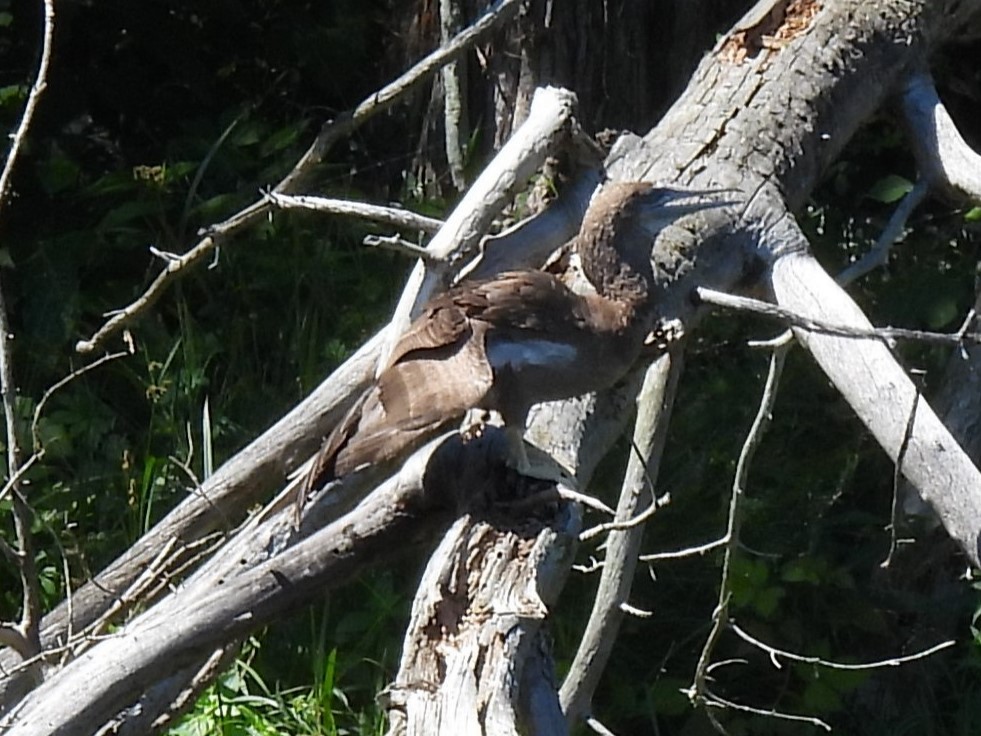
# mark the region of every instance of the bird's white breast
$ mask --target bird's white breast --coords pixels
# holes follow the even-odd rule
[[[558,367],[575,363],[579,357],[576,348],[570,344],[543,339],[532,339],[519,341],[491,341],[487,348],[487,355],[492,367],[499,368],[506,366],[512,370],[519,371],[524,368],[537,367]]]

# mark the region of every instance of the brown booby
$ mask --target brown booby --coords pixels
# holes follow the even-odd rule
[[[637,359],[650,328],[653,301],[651,297],[651,245],[657,232],[682,215],[722,203],[704,199],[704,193],[662,188],[636,183],[608,183],[591,203],[574,244],[584,272],[596,293],[577,294],[551,273],[530,270],[506,272],[488,280],[465,283],[431,299],[398,342],[383,371],[326,439],[307,477],[299,504],[309,493],[368,464],[387,462],[405,456],[439,431],[459,422],[470,409],[497,410],[516,439],[514,463],[520,472],[528,466],[521,438],[529,408],[539,402],[563,399],[610,387],[625,375]]]

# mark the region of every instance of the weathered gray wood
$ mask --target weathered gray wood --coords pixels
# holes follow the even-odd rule
[[[724,185],[742,193],[742,205],[729,211],[694,217],[663,234],[652,252],[661,279],[661,318],[692,332],[700,315],[689,297],[694,284],[729,289],[757,277],[787,306],[819,306],[828,321],[847,323],[864,319],[831,281],[817,273],[789,213],[802,204],[824,168],[837,156],[852,134],[971,13],[977,13],[978,4],[946,0],[828,0],[794,7],[820,8],[815,16],[788,19],[768,35],[776,41],[756,47],[752,36],[726,36],[702,63],[689,88],[656,129],[620,149],[607,169],[614,178],[672,181],[702,187]],[[392,549],[391,539],[427,527],[426,521],[402,515],[392,494],[410,490],[387,484],[361,506],[319,532],[291,536],[279,505],[267,517],[275,526],[249,526],[269,547],[262,551],[241,539],[248,556],[229,555],[123,628],[119,634],[89,649],[28,696],[10,721],[12,734],[90,733],[114,717],[165,672],[189,669],[215,648],[306,599],[358,569],[365,559]],[[892,457],[898,455],[897,432],[912,404],[912,394],[895,361],[881,345],[804,336],[808,346]],[[267,491],[299,462],[298,450],[313,445],[325,422],[305,414],[303,431],[282,425],[287,441],[264,435],[261,453],[241,455],[210,482],[208,500],[189,502],[169,536],[161,530],[125,562],[129,582],[135,579],[134,559],[150,560],[173,539],[196,539],[202,529],[218,529],[225,510],[215,499]],[[977,558],[979,476],[923,405],[918,412],[903,470],[943,507],[944,523],[973,559]],[[638,380],[614,393],[540,407],[528,434],[587,480],[599,455],[626,423]],[[504,724],[515,710],[498,670],[484,682],[473,679],[474,693],[489,687],[487,701]],[[538,678],[521,684],[521,692],[541,694],[546,686]],[[106,595],[88,609],[91,616],[105,610],[114,595]],[[944,447],[940,466],[929,452],[933,441]],[[852,357],[872,370],[842,369]],[[500,649],[501,655],[528,652],[520,647]],[[109,580],[116,591],[129,585]]]
[[[433,258],[427,263],[419,260],[411,272],[392,319],[393,328],[383,353],[387,356],[397,340],[425,302],[448,285],[455,272],[448,256],[452,254],[467,261],[474,256],[493,219],[554,151],[566,144],[573,131],[572,117],[576,104],[575,95],[567,90],[548,87],[536,91],[528,117],[476,180],[440,230],[426,248]]]
[[[797,331],[797,335],[892,460],[901,462],[900,471],[936,511],[946,529],[975,566],[981,564],[981,474],[950,432],[940,421],[886,346],[877,340],[861,340]],[[773,266],[773,285],[780,303],[805,316],[834,320],[838,323],[858,327],[871,327],[869,321],[845,293],[832,287],[833,281],[814,259],[807,255],[793,255],[778,260]],[[904,439],[910,421],[912,425],[908,441]]]
[[[225,463],[206,481],[116,560],[73,594],[71,602],[64,601],[42,620],[42,646],[47,650],[63,646],[69,631],[77,636],[126,597],[125,605],[114,611],[115,620],[122,618],[132,605],[146,604],[145,591],[127,596],[148,569],[155,570],[155,580],[165,580],[176,574],[188,560],[190,547],[217,531],[228,533],[244,519],[247,512],[274,488],[284,483],[288,473],[317,448],[321,439],[372,377],[381,341],[376,335],[308,397],[247,447]],[[0,713],[4,713],[33,686],[32,680],[21,673],[0,678]],[[0,672],[12,672],[18,667],[19,658],[8,649],[0,652]]]
[[[488,480],[499,480],[487,469],[499,441],[492,435],[463,447],[458,438],[434,440],[408,460],[400,473],[379,487],[351,513],[301,539],[284,553],[264,556],[256,552],[272,536],[264,526],[245,528],[254,541],[246,547],[256,556],[255,560],[218,556],[180,588],[112,635],[85,651],[25,697],[12,714],[0,722],[0,730],[7,736],[88,736],[166,678],[181,671],[196,672],[202,659],[228,642],[236,640],[304,602],[310,602],[366,567],[410,549],[421,540],[432,539],[440,526],[446,526],[469,495],[486,492]],[[285,505],[269,521],[281,529],[289,529],[293,510]]]
[[[754,48],[747,38],[724,37],[696,73],[688,89],[656,128],[641,140],[628,141],[607,165],[614,178],[678,181],[700,187],[723,186],[741,190],[746,198],[738,217],[718,215],[665,234],[655,246],[653,256],[663,280],[662,319],[680,322],[688,332],[697,327],[698,315],[689,297],[695,284],[733,289],[759,268],[765,284],[783,306],[828,308],[823,316],[837,323],[868,324],[845,294],[824,273],[808,280],[799,278],[814,265],[790,213],[801,206],[823,170],[833,161],[858,127],[904,85],[910,72],[926,62],[930,52],[979,9],[978,3],[872,2],[844,1],[797,5],[821,10],[793,30],[789,26],[765,29],[771,41]],[[803,338],[827,373],[895,460],[912,403],[911,385],[896,362],[881,345],[847,343],[809,334]],[[970,559],[977,563],[981,477],[926,405],[921,402],[903,468],[942,509],[946,527]],[[567,431],[555,433],[567,441],[579,409],[560,411]],[[764,14],[751,12],[740,28],[752,27]],[[590,651],[583,649],[578,656],[589,660]],[[874,372],[854,368],[875,365]]]
[[[639,523],[633,527],[611,531],[605,542],[605,558],[591,614],[575,657],[563,682],[560,694],[562,709],[571,727],[590,711],[592,698],[611,653],[624,614],[622,605],[628,602],[643,537],[644,524]],[[681,351],[677,349],[676,354],[666,354],[648,368],[643,385],[637,397],[638,413],[633,439],[635,451],[630,454],[622,491],[614,522],[634,522],[654,505],[657,479],[682,362]]]
[[[70,606],[67,601],[43,619],[42,644],[46,650],[62,646],[69,631],[77,634],[110,611],[118,621],[132,605],[147,603],[146,590],[132,591],[134,585],[149,567],[156,571],[155,579],[173,581],[188,559],[188,548],[217,530],[229,532],[241,523],[248,509],[286,482],[287,475],[317,449],[323,437],[373,377],[388,328],[383,328],[314,392],[253,443],[221,466],[215,474],[112,564],[74,594]],[[436,241],[438,254],[455,265],[446,265],[440,272],[450,275],[462,265],[453,255],[460,243],[474,244],[471,232],[475,221],[487,223],[496,211],[489,202],[466,200],[449,221],[458,237],[462,229],[470,234],[456,242],[445,235]],[[477,179],[483,192],[515,185],[504,172],[527,168],[529,164],[519,156],[543,157],[551,149],[541,140],[530,146],[526,132],[523,144],[502,152],[495,164]],[[0,672],[11,673],[0,677],[0,714],[4,713],[28,692],[34,683],[27,670],[18,667],[20,658],[10,650],[0,652]],[[562,130],[568,123],[574,96],[564,91],[543,92],[535,118],[528,123],[533,130]],[[113,606],[125,597],[125,606]],[[160,559],[161,550],[167,551],[166,559]]]
[[[741,190],[746,199],[737,219],[720,213],[695,226],[687,243],[683,235],[670,235],[655,246],[654,255],[664,275],[663,316],[680,319],[691,328],[698,322],[688,295],[695,284],[727,289],[738,286],[741,268],[751,273],[754,258],[760,262],[764,283],[782,306],[820,312],[822,317],[837,324],[869,324],[839,287],[813,269],[805,256],[807,245],[791,216],[814,186],[820,173],[837,155],[859,125],[894,94],[900,93],[933,46],[954,31],[970,10],[960,3],[865,2],[840,0],[823,4],[819,13],[781,39],[780,31],[768,30],[777,41],[754,49],[733,43],[733,37],[723,38],[697,71],[693,83],[660,124],[614,167],[619,177],[681,180],[699,186],[721,185]],[[896,361],[880,344],[812,335],[802,339],[889,455],[895,459],[912,403],[911,385]],[[981,529],[981,475],[922,401],[903,471],[941,511],[942,521],[970,559],[978,564],[978,534]],[[943,447],[943,463],[933,456],[911,448]],[[875,366],[874,371],[856,369],[860,366]],[[799,274],[810,272],[806,284]]]
[[[572,561],[581,519],[573,504],[564,504],[540,520],[533,515],[519,525],[499,514],[486,519],[466,515],[455,524],[431,558],[413,606],[398,675],[384,695],[390,716],[389,736],[430,736],[434,734],[558,734],[566,733],[554,686],[540,688],[543,682],[551,683],[552,664],[542,626],[564,583]]]

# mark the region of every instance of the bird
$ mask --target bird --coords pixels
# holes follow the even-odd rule
[[[309,494],[368,465],[399,460],[474,409],[499,412],[509,439],[509,464],[524,475],[531,471],[522,437],[528,412],[535,403],[569,398],[607,388],[623,378],[639,357],[650,329],[655,302],[652,287],[651,245],[657,233],[680,216],[721,204],[703,197],[706,192],[657,187],[647,182],[609,182],[593,197],[573,245],[593,292],[576,293],[555,275],[541,270],[507,271],[489,279],[463,283],[431,299],[396,344],[383,370],[326,438],[305,479],[297,502],[299,515]]]

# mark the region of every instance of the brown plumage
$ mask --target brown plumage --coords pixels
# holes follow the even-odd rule
[[[522,431],[529,408],[535,403],[572,397],[611,386],[635,363],[649,327],[650,245],[653,234],[674,217],[709,205],[676,203],[688,193],[652,188],[649,184],[610,184],[594,199],[575,243],[587,277],[596,289],[596,294],[577,295],[552,274],[536,271],[511,271],[485,281],[464,284],[432,299],[398,342],[384,370],[325,441],[305,484],[300,504],[307,493],[366,464],[383,463],[400,458],[445,427],[459,423],[468,410],[476,408],[499,411],[508,427]]]

